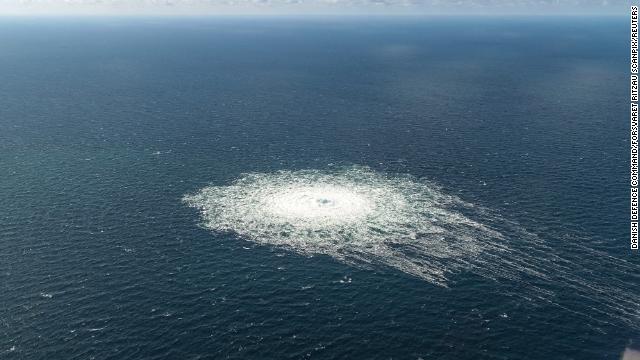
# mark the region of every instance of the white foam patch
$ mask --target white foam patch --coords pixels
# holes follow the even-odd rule
[[[268,174],[248,174],[228,186],[210,186],[195,195],[184,198],[188,203],[201,209],[206,227],[213,230],[234,232],[247,239],[260,243],[286,247],[302,254],[326,254],[344,262],[364,264],[383,264],[422,278],[439,285],[446,285],[446,272],[454,271],[462,264],[461,259],[473,257],[481,251],[485,241],[502,235],[466,217],[458,209],[472,207],[455,197],[445,194],[432,184],[416,181],[408,177],[386,176],[361,167],[352,167],[331,172],[308,170],[291,172],[285,171]],[[445,264],[445,259],[457,259]]]
[[[565,251],[576,254],[577,258],[561,257],[558,252],[536,236],[490,211],[465,202],[455,196],[447,194],[435,184],[408,176],[382,174],[363,167],[351,167],[324,171],[310,170],[247,174],[228,186],[211,186],[184,198],[187,203],[201,210],[204,227],[215,231],[230,232],[253,242],[286,248],[304,255],[324,254],[349,264],[368,267],[386,266],[445,287],[456,272],[469,271],[490,279],[515,279],[521,288],[513,294],[530,299],[540,299],[565,307],[554,300],[558,285],[566,291],[595,304],[591,313],[582,315],[602,321],[601,315],[614,316],[634,326],[638,325],[640,296],[619,280],[631,271],[640,273],[636,264],[604,254],[576,243],[562,244]],[[604,262],[611,263],[608,274],[593,273],[592,269]]]

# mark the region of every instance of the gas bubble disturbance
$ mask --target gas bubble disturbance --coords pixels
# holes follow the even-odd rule
[[[564,246],[582,255],[575,259],[563,257],[542,239],[487,209],[468,203],[453,195],[447,194],[436,184],[406,175],[394,175],[377,172],[365,167],[354,166],[324,170],[304,170],[245,174],[229,185],[205,187],[195,194],[183,197],[185,202],[201,211],[202,225],[209,230],[236,234],[242,238],[256,243],[284,248],[303,255],[323,254],[350,265],[370,268],[380,266],[392,268],[440,286],[447,286],[456,273],[467,271],[498,281],[508,279],[524,284],[518,295],[528,299],[540,299],[563,307],[547,284],[561,285],[574,294],[596,304],[589,314],[580,314],[607,323],[604,319],[613,317],[638,327],[640,296],[622,283],[595,274],[589,269],[597,261],[610,262],[622,275],[639,270],[637,265],[576,243],[569,243]],[[575,275],[590,272],[590,277]]]

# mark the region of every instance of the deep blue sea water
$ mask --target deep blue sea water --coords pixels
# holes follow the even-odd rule
[[[638,306],[602,307],[603,299],[618,302],[611,289],[637,306],[640,295],[640,259],[628,250],[628,22],[626,18],[239,18],[112,18],[66,19],[4,18],[0,20],[0,359],[618,359],[625,348],[637,341],[640,328]],[[181,198],[208,185],[226,185],[247,172],[333,168],[358,165],[383,174],[406,174],[438,184],[444,192],[490,210],[545,242],[546,250],[539,253],[517,236],[508,237],[508,246],[544,260],[548,278],[491,279],[462,270],[444,288],[385,266],[365,268],[344,264],[328,256],[304,256],[281,248],[259,245],[237,236],[205,230],[197,210],[185,205]],[[531,297],[530,286],[540,287],[550,295],[545,300]],[[590,291],[578,295],[570,279],[581,279]]]

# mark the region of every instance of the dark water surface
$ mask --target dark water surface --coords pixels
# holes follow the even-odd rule
[[[638,308],[595,310],[613,287],[632,302],[640,298],[640,260],[628,250],[628,24],[626,18],[340,19],[144,19],[0,19],[0,359],[301,359],[615,359],[639,335]],[[210,184],[225,185],[247,172],[328,168],[360,164],[380,173],[403,173],[435,182],[446,192],[491,210],[543,240],[553,254],[568,260],[564,266],[589,285],[594,297],[577,295],[567,280],[490,279],[462,271],[444,288],[389,268],[359,269],[325,256],[307,257],[203,229],[197,211],[183,204],[182,197]],[[524,288],[537,285],[545,289],[553,300],[531,299]],[[514,235],[508,245],[517,250],[522,240]]]

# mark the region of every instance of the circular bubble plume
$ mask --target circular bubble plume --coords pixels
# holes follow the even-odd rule
[[[432,184],[407,177],[382,175],[367,168],[354,167],[326,172],[311,170],[278,172],[269,174],[248,174],[228,186],[207,187],[197,194],[185,198],[188,203],[201,209],[206,227],[217,231],[229,231],[256,242],[286,247],[297,252],[307,254],[325,254],[349,263],[372,264],[383,264],[420,277],[440,285],[446,285],[446,273],[456,269],[462,259],[473,257],[480,251],[485,240],[500,237],[499,233],[463,215],[462,210],[471,206],[452,196],[445,194]]]
[[[607,324],[607,318],[616,318],[638,328],[640,294],[621,280],[632,276],[637,281],[640,268],[634,263],[585,246],[582,240],[572,240],[561,243],[562,253],[535,235],[489,210],[465,202],[455,196],[447,194],[432,183],[409,176],[383,174],[364,167],[348,167],[329,170],[309,170],[246,174],[228,186],[208,186],[196,194],[185,196],[184,200],[201,211],[204,227],[214,231],[234,233],[240,237],[257,243],[287,248],[303,255],[325,254],[343,262],[357,266],[374,267],[382,266],[392,268],[441,286],[447,286],[454,274],[465,271],[494,280],[511,280],[516,290],[505,290],[507,296],[520,296],[530,301],[541,300],[574,311],[557,300],[555,289],[563,289],[563,293],[578,297],[591,308],[589,312],[580,314]],[[598,267],[608,269],[606,274],[591,270]]]

